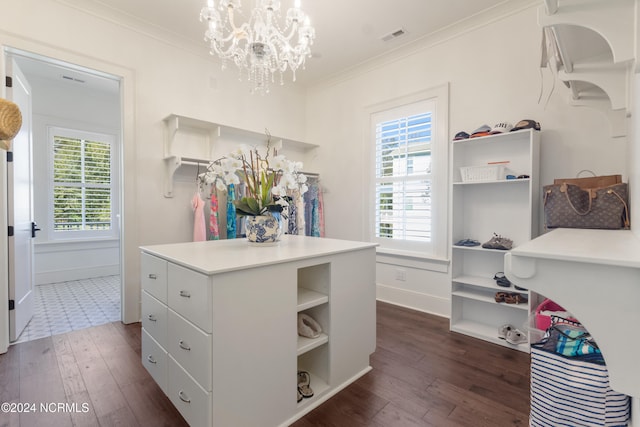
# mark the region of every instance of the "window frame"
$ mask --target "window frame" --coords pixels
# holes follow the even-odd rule
[[[47,126],[48,158],[48,178],[47,224],[48,238],[53,241],[86,240],[98,240],[118,238],[119,234],[118,220],[119,202],[117,195],[119,182],[117,168],[118,151],[117,136],[108,133],[55,126]],[[111,227],[107,230],[80,230],[56,231],[54,227],[54,190],[55,186],[54,175],[54,165],[55,159],[54,152],[55,138],[60,137],[87,140],[110,144],[110,182],[109,187],[111,196],[110,200],[111,206]]]
[[[379,244],[378,253],[441,260],[448,260],[448,223],[449,201],[448,188],[449,176],[448,127],[449,93],[448,83],[443,85],[380,103],[367,108],[366,113],[368,121],[366,143],[370,161],[367,176],[369,199],[367,221],[367,234],[370,240]],[[431,165],[431,173],[429,177],[431,181],[431,242],[420,242],[376,237],[376,160],[376,124],[394,118],[411,116],[412,114],[424,112],[424,105],[430,105],[432,110]]]

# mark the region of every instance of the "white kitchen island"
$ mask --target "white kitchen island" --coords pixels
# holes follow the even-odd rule
[[[147,246],[141,248],[142,314],[142,363],[191,426],[272,426],[289,425],[370,370],[369,359],[375,348],[375,244],[299,236],[284,236],[279,245],[268,247],[251,246],[243,239]],[[324,332],[316,340],[297,336],[297,315],[300,311],[308,314],[320,323]],[[309,372],[314,396],[297,403],[297,373],[300,369]]]

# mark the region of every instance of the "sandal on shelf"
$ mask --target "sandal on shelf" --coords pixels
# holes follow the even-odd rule
[[[506,335],[505,340],[509,343],[513,345],[517,345],[520,344],[525,343],[528,341],[525,333],[517,329],[516,329],[509,331]]]
[[[517,329],[512,325],[508,324],[507,324],[500,326],[498,329],[498,338],[502,339],[506,339],[507,334],[512,331]]]
[[[303,396],[301,392],[299,387],[298,386],[297,393],[297,401],[298,403],[303,400]]]
[[[501,302],[505,302],[505,300],[510,294],[506,292],[496,292],[495,297],[495,301],[499,303]]]
[[[511,293],[504,297],[504,302],[508,304],[517,304],[524,303],[528,302],[528,298],[523,295],[518,293]]]
[[[298,391],[300,397],[300,395],[304,398],[308,398],[313,397],[314,393],[310,386],[310,374],[305,371],[298,371],[297,379]]]

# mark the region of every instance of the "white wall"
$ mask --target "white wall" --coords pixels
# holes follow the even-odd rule
[[[187,241],[191,238],[192,218],[189,202],[193,192],[193,184],[175,187],[176,198],[168,199],[163,197],[163,130],[162,119],[172,112],[260,132],[266,127],[275,134],[304,141],[305,127],[304,94],[295,85],[274,88],[269,96],[262,97],[249,95],[247,82],[239,82],[235,70],[222,71],[208,53],[206,45],[195,47],[178,40],[171,41],[116,24],[108,18],[87,14],[61,2],[52,0],[22,0],[5,6],[0,17],[0,44],[56,58],[123,77],[123,106],[124,206],[124,251],[125,321],[138,321],[140,292],[138,246],[148,244]]]
[[[566,103],[567,89],[558,82],[546,108],[538,99],[543,82],[545,99],[551,88],[551,77],[546,70],[542,79],[539,68],[540,61],[541,29],[537,26],[536,7],[530,7],[479,28],[467,28],[463,33],[447,38],[445,33],[439,39],[408,52],[398,52],[388,59],[369,64],[354,72],[311,89],[307,101],[308,131],[309,142],[320,144],[318,168],[328,192],[325,198],[327,236],[358,240],[369,240],[364,225],[367,216],[366,195],[369,190],[365,134],[368,123],[364,111],[367,106],[450,82],[450,138],[460,130],[472,131],[481,125],[508,121],[514,124],[521,119],[535,119],[542,124],[541,171],[541,184],[547,184],[557,177],[571,177],[584,168],[600,174],[627,173],[625,158],[627,139],[611,139],[608,121],[602,113],[586,108],[571,107]],[[447,272],[438,271],[425,262],[398,258],[394,261],[378,257],[379,298],[448,317],[450,284]],[[406,281],[396,280],[397,269],[405,270]]]

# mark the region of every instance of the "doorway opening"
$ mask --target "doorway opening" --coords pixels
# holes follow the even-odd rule
[[[32,184],[34,221],[40,230],[33,239],[33,313],[30,321],[13,342],[22,342],[122,319],[121,238],[121,146],[122,124],[120,78],[95,70],[20,50],[7,48],[4,54],[12,58],[28,81],[31,88]]]

